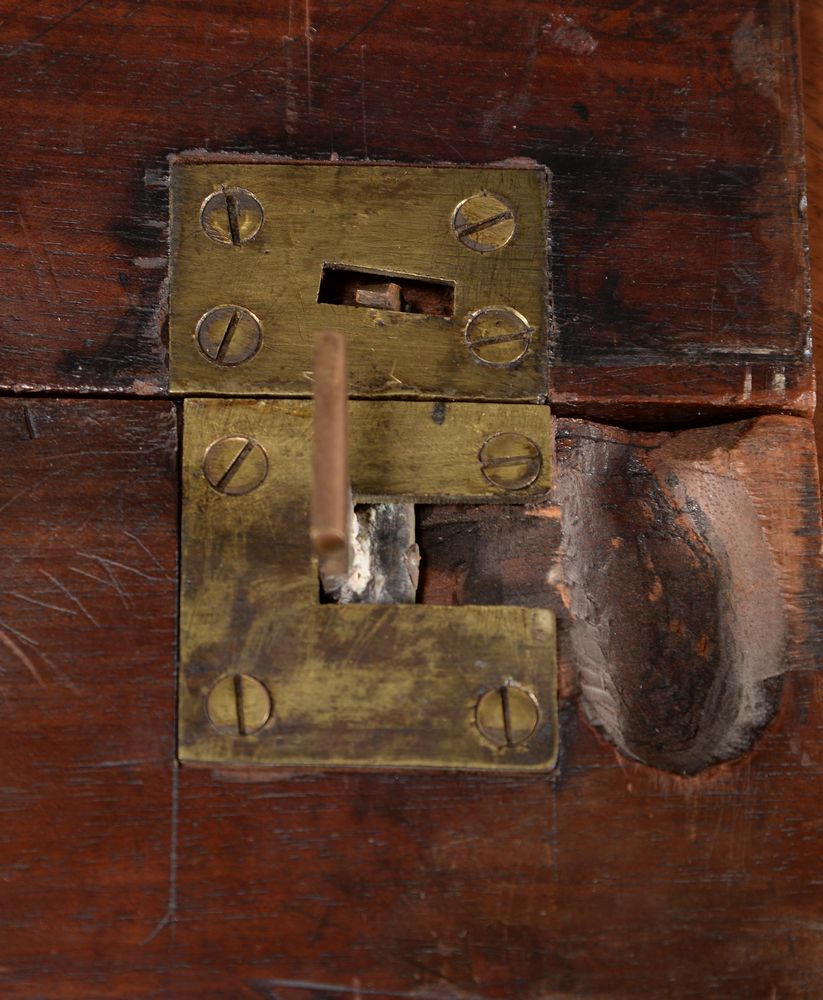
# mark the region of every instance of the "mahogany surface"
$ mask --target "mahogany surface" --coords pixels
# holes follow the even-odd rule
[[[819,998],[823,974],[820,784],[823,762],[818,505],[810,428],[812,375],[807,343],[796,25],[793,3],[746,0],[689,3],[420,0],[206,3],[177,0],[0,0],[0,123],[6,140],[0,271],[0,388],[0,412],[2,584],[0,598],[0,995],[15,1000],[321,1000],[340,997],[457,1000]],[[561,615],[561,762],[549,778],[423,773],[294,772],[177,766],[174,725],[178,510],[177,412],[168,400],[80,396],[165,396],[166,155],[190,148],[298,156],[477,162],[530,155],[555,171],[553,266],[559,327],[553,396],[565,413],[647,427],[654,435],[568,420],[559,429],[560,470],[612,446],[622,453],[636,511],[622,514],[626,539],[643,538],[643,481],[667,487],[668,460],[632,479],[652,438],[661,443],[675,424],[790,410],[743,435],[722,426],[686,431],[722,493],[747,484],[790,626],[785,654],[769,682],[769,709],[749,748],[690,777],[676,775],[664,740],[654,768],[632,758],[637,740],[665,722],[666,697],[658,690],[645,717],[639,663],[621,662],[636,725],[618,751],[582,695],[568,579],[546,571],[565,551],[558,504],[528,518],[528,528],[430,509],[421,523],[431,560],[424,599],[546,603]],[[692,659],[720,586],[712,529],[687,510],[686,541],[671,558],[683,571],[665,599],[686,605],[690,623],[675,647],[688,676],[663,673],[675,694],[691,691]],[[603,584],[624,625],[663,643],[665,618],[649,611],[655,563]],[[803,3],[811,150],[819,164],[819,74],[823,2]],[[692,535],[703,560],[691,608],[688,560]],[[812,173],[812,232],[821,238],[821,177]],[[619,507],[604,476],[593,499]],[[602,569],[593,537],[588,571]]]
[[[812,387],[803,242],[802,137],[794,3],[757,0],[644,3],[414,0],[213,3],[46,0],[28,5],[6,0],[0,5],[0,128],[15,140],[5,146],[4,238],[0,247],[0,386],[20,391],[159,394],[166,390],[163,284],[166,272],[167,154],[192,149],[296,156],[482,162],[527,155],[554,172],[552,251],[558,329],[551,392],[556,408],[590,417],[646,422],[673,421],[759,409],[812,413]]]
[[[0,845],[0,995],[7,997],[139,998],[153,996],[169,954],[167,937],[148,938],[168,906],[176,767],[174,763],[174,655],[176,624],[176,422],[173,405],[164,402],[4,400],[0,404],[0,447],[3,457],[2,523],[3,583],[0,593],[0,753],[2,757]]]
[[[746,756],[685,779],[622,757],[589,723],[570,667],[564,670],[560,764],[552,776],[522,777],[437,773],[315,773],[177,766],[174,755],[174,665],[177,513],[175,417],[169,402],[17,400],[0,402],[0,450],[11,456],[3,492],[4,585],[0,599],[3,824],[0,828],[0,987],[8,998],[139,998],[324,1000],[337,995],[478,1000],[554,997],[816,997],[822,967],[819,787],[823,764],[823,688],[814,673],[787,673],[771,724]],[[557,508],[548,507],[527,533],[506,529],[488,568],[466,573],[447,599],[495,599],[563,607],[563,581],[547,586],[546,568],[557,555]],[[462,532],[432,570],[453,584],[484,525],[459,524],[445,512],[425,530]],[[560,428],[561,454],[588,448],[597,425],[565,420]],[[809,667],[808,617],[800,614],[792,667]],[[811,547],[817,536],[794,537],[790,525],[784,541]],[[789,467],[811,458],[811,432],[802,448]],[[788,560],[788,575],[802,579],[804,561]],[[806,502],[791,505],[815,517],[814,491]]]
[[[820,373],[823,369],[823,2],[819,0],[803,0],[800,6],[804,103],[805,113],[807,180],[809,201],[808,214],[811,251],[811,277],[814,335],[814,351],[815,365],[818,376],[818,398],[820,394]],[[818,406],[815,413],[814,422],[817,435],[819,460],[823,466],[823,408]]]

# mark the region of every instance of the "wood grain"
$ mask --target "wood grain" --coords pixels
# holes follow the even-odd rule
[[[819,928],[819,786],[823,765],[823,689],[816,674],[787,673],[775,715],[749,754],[687,779],[623,757],[590,723],[579,693],[568,614],[561,626],[566,668],[561,690],[560,764],[549,778],[467,774],[319,772],[175,766],[173,746],[176,498],[175,420],[167,402],[5,400],[0,403],[0,452],[14,456],[0,490],[5,576],[0,598],[0,697],[4,821],[0,830],[0,993],[11,1000],[150,1000],[322,1000],[335,996],[453,1000],[544,1000],[549,996],[631,998],[816,997],[823,958]],[[551,573],[561,542],[556,505],[503,521],[431,511],[421,527],[423,549],[439,555],[427,587],[449,603],[492,594],[499,602],[571,608],[564,571]],[[785,579],[801,587],[810,567],[791,553],[816,545],[817,535],[797,533],[793,517],[815,511],[766,450],[790,448],[777,429],[803,423],[805,444],[789,467],[811,460],[812,437],[803,420],[767,417],[763,428],[686,431],[663,444],[670,463],[675,440],[718,460],[704,435],[737,441],[736,475],[761,499],[776,489],[789,508],[785,523],[767,520]],[[563,421],[558,476],[608,440],[648,452],[649,436],[610,431],[579,421]],[[794,642],[784,666],[808,666],[809,630],[819,593],[786,593]],[[664,617],[639,614],[636,593],[616,587],[614,609],[642,632]],[[764,474],[742,464],[741,451],[758,449]],[[723,465],[714,468],[717,490],[730,490]],[[690,621],[698,629],[705,604],[697,600]]]
[[[775,713],[785,671],[815,669],[823,641],[823,570],[818,556],[820,535],[814,439],[810,425],[800,418],[775,417],[665,434],[638,434],[567,418],[557,421],[557,460],[552,504],[546,507],[506,508],[500,513],[483,507],[424,507],[420,513],[419,540],[422,550],[421,598],[426,603],[512,603],[553,609],[560,621],[561,690],[580,703],[589,721],[624,753],[660,769],[691,775],[746,751]]]
[[[802,232],[802,158],[794,4],[761,0],[605,5],[597,1],[466,4],[466,0],[350,3],[326,0],[300,5],[253,0],[240,6],[178,1],[5,3],[1,6],[0,127],[15,140],[5,147],[4,239],[0,252],[0,385],[18,391],[164,393],[166,385],[163,286],[166,270],[167,154],[192,148],[319,158],[331,156],[414,161],[488,162],[526,155],[550,167],[554,176],[553,268],[557,325],[552,396],[564,413],[659,424],[760,409],[812,412]]]
[[[61,996],[78,998],[151,996],[168,955],[168,918],[176,777],[174,761],[174,654],[176,619],[176,419],[170,403],[4,400],[0,405],[0,453],[4,456],[0,532],[3,555],[3,583],[0,592],[0,745],[3,763],[0,836],[0,994],[9,997]]]
[[[806,162],[808,193],[808,219],[811,250],[811,277],[815,365],[818,375],[818,397],[823,376],[823,2],[819,0],[803,0],[800,6],[802,55],[806,142]],[[817,435],[819,459],[823,465],[823,409],[817,407],[814,420]]]
[[[378,1000],[725,999],[818,1000],[823,969],[820,857],[823,691],[820,679],[820,534],[813,474],[795,4],[762,0],[625,4],[432,0],[194,3],[188,0],[0,0],[0,126],[6,139],[0,258],[0,388],[33,398],[0,399],[0,532],[5,570],[0,595],[0,993],[11,1000]],[[526,155],[551,166],[555,181],[553,266],[558,323],[553,398],[572,419],[562,424],[557,467],[586,481],[558,504],[494,518],[442,509],[423,514],[424,598],[445,603],[482,599],[555,608],[561,616],[561,759],[551,778],[178,767],[174,739],[178,460],[176,410],[164,399],[82,399],[80,395],[161,396],[167,392],[164,289],[167,261],[167,155],[183,150],[479,163]],[[785,636],[756,730],[731,746],[701,723],[720,717],[694,662],[707,649],[736,696],[763,635],[746,629],[736,650],[721,642],[763,593],[778,605]],[[810,152],[819,161],[823,3],[802,6]],[[594,705],[579,669],[598,643],[623,707]],[[697,727],[700,774],[677,776],[682,699]],[[804,414],[681,432],[670,426],[765,410]],[[811,236],[821,239],[823,192],[817,167],[811,172]],[[740,514],[735,559],[712,499]],[[654,428],[655,434],[592,425],[605,418]],[[601,552],[605,536],[624,538],[621,562]],[[575,503],[587,505],[594,529],[573,520]],[[664,575],[666,614],[649,606]],[[578,610],[583,592],[598,597],[597,614]]]

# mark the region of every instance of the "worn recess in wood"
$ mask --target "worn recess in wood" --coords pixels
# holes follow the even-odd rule
[[[163,291],[167,256],[167,154],[193,149],[303,157],[487,163],[526,155],[553,170],[553,272],[557,329],[551,399],[563,409],[599,419],[680,421],[707,414],[783,408],[810,414],[813,388],[808,337],[801,143],[794,3],[747,0],[616,7],[591,0],[521,4],[495,0],[468,9],[458,0],[348,4],[319,0],[301,8],[252,0],[240,8],[160,2],[115,4],[51,2],[6,10],[0,51],[0,126],[16,140],[6,149],[4,214],[7,224],[0,256],[0,385],[21,390],[162,393],[166,388]]]
[[[821,536],[813,431],[805,420],[768,416],[757,420],[668,434],[630,433],[587,422],[560,419],[557,424],[557,464],[553,506],[522,512],[510,507],[499,520],[476,508],[427,508],[417,536],[422,550],[421,597],[426,602],[447,603],[504,601],[551,608],[559,614],[561,674],[576,692],[590,721],[625,753],[657,768],[689,774],[746,752],[775,712],[785,671],[817,668],[823,639],[823,570],[819,556]]]

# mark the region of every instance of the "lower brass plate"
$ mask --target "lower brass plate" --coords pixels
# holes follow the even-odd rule
[[[320,604],[318,577],[309,542],[312,403],[298,400],[189,400],[185,404],[180,636],[179,754],[180,760],[258,764],[370,767],[374,766],[536,770],[553,767],[557,750],[555,623],[552,612],[511,607],[343,606]],[[527,434],[545,456],[538,477],[520,493],[522,499],[537,499],[549,488],[550,420],[547,407],[451,404],[432,421],[432,404],[360,402],[350,404],[351,471],[355,496],[379,494],[382,499],[514,500],[484,476],[477,454],[496,431]],[[233,455],[246,454],[228,477],[203,459],[214,442],[236,439]],[[409,422],[393,449],[385,448],[376,427],[398,436],[400,419]],[[371,455],[384,463],[378,486]]]

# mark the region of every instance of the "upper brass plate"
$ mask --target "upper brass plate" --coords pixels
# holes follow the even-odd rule
[[[550,290],[547,259],[548,172],[543,168],[477,168],[177,161],[171,171],[170,362],[172,392],[184,394],[311,396],[312,340],[317,329],[337,329],[347,336],[351,396],[465,400],[542,401],[546,396]],[[321,282],[338,280],[342,274],[355,275],[347,304],[336,304],[321,289]],[[424,288],[415,300],[409,290],[413,285]],[[364,276],[363,289],[356,288],[358,273]]]

